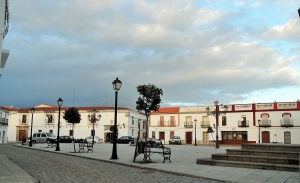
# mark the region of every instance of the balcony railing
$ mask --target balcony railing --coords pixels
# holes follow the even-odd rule
[[[282,127],[289,127],[293,126],[293,119],[281,119],[280,122]]]
[[[249,120],[244,121],[238,120],[238,127],[249,127]]]
[[[210,125],[210,121],[201,121],[201,128],[208,128]]]
[[[171,127],[175,127],[176,125],[176,120],[171,120],[169,121],[168,119],[167,126]]]
[[[166,121],[160,121],[159,119],[157,126],[163,127],[166,126]]]
[[[191,121],[187,121],[189,122],[184,122],[184,127],[187,128],[193,128],[194,123]]]
[[[54,126],[54,123],[52,122],[45,121],[44,125],[47,126]]]
[[[271,125],[271,120],[261,120],[260,122],[260,126],[263,127],[270,127]]]

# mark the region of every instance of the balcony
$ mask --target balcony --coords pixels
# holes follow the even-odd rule
[[[238,127],[249,127],[249,120],[244,121],[238,120]]]
[[[171,120],[167,122],[167,126],[171,127],[175,127],[176,125],[176,120]]]
[[[208,128],[210,125],[210,121],[201,121],[201,128]]]
[[[187,121],[189,122],[184,122],[184,127],[187,128],[193,128],[194,124],[192,121]]]
[[[281,119],[280,122],[281,126],[284,127],[292,127],[293,125],[293,119]]]
[[[1,125],[8,125],[8,119],[2,118],[2,120],[0,122]]]
[[[52,122],[45,121],[44,125],[50,127],[50,126],[54,126],[54,123]]]
[[[270,127],[271,125],[271,120],[261,120],[260,123],[260,127]]]
[[[164,121],[160,121],[159,119],[157,126],[161,127],[165,127],[166,126],[166,122]]]

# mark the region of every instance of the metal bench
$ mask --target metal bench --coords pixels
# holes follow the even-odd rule
[[[158,154],[164,157],[163,162],[164,164],[165,162],[165,160],[169,160],[170,164],[171,162],[171,158],[170,160],[171,153],[171,149],[163,145],[162,141],[160,141],[160,145],[157,146],[150,143],[149,144],[148,142],[146,147],[145,142],[139,142],[138,144],[138,148],[136,152],[135,153],[135,157],[136,157],[141,154],[144,154],[145,150],[148,158],[149,156],[149,160],[152,161],[150,156],[154,154]]]
[[[86,140],[80,139],[79,142],[79,153],[81,150],[85,151],[85,146],[87,149],[87,153],[90,151],[94,152],[93,151],[93,144],[92,143],[88,143]]]

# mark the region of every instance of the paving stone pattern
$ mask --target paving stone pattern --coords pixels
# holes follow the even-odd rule
[[[62,182],[66,183],[70,182],[74,183],[103,182],[113,182],[132,183],[145,182],[149,183],[153,182],[196,183],[200,182],[203,183],[216,183],[219,181],[215,181],[171,174],[166,173],[153,170],[143,169],[126,166],[117,164],[104,162],[97,160],[93,160],[79,157],[41,151],[15,147],[10,144],[0,146],[0,154],[4,154],[10,158],[13,162],[35,177],[39,179],[41,183],[56,182]]]

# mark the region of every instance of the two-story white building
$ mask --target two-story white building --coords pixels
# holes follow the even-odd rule
[[[166,144],[173,135],[181,137],[182,144],[196,144],[204,144],[208,145],[212,141],[216,140],[216,131],[218,127],[218,137],[220,144],[227,144],[256,143],[269,143],[300,144],[299,132],[300,130],[300,100],[293,102],[280,102],[266,103],[244,104],[235,104],[227,105],[228,108],[226,112],[223,110],[224,105],[219,105],[218,120],[219,122],[217,127],[216,121],[216,117],[212,115],[208,115],[206,110],[207,106],[194,107],[176,107],[160,108],[159,111],[152,113],[150,117],[149,134],[150,137],[164,139]],[[210,125],[213,129],[214,133],[208,135],[207,130]],[[208,106],[210,108],[210,112],[214,112],[217,106]]]
[[[23,137],[30,137],[31,126],[33,132],[50,132],[57,135],[58,129],[59,110],[58,106],[42,104],[34,107],[34,113],[30,113],[32,108],[15,109],[10,112],[8,130],[8,141],[11,142],[21,141]],[[74,136],[74,138],[85,138],[92,135],[94,130],[94,134],[100,138],[103,139],[111,138],[113,132],[115,108],[113,107],[76,107],[81,115],[81,121],[79,124],[75,124],[74,126],[63,119],[63,112],[69,108],[67,107],[61,107],[60,118],[60,136],[67,135]],[[123,107],[118,107],[117,112],[117,121],[118,137],[125,136],[131,136],[137,139],[138,131],[138,124],[145,120],[145,115],[139,112]],[[93,110],[96,110],[96,121],[91,120],[88,116],[93,116]],[[146,126],[141,124],[141,136],[145,130],[142,126]],[[102,117],[99,119],[99,114]]]

